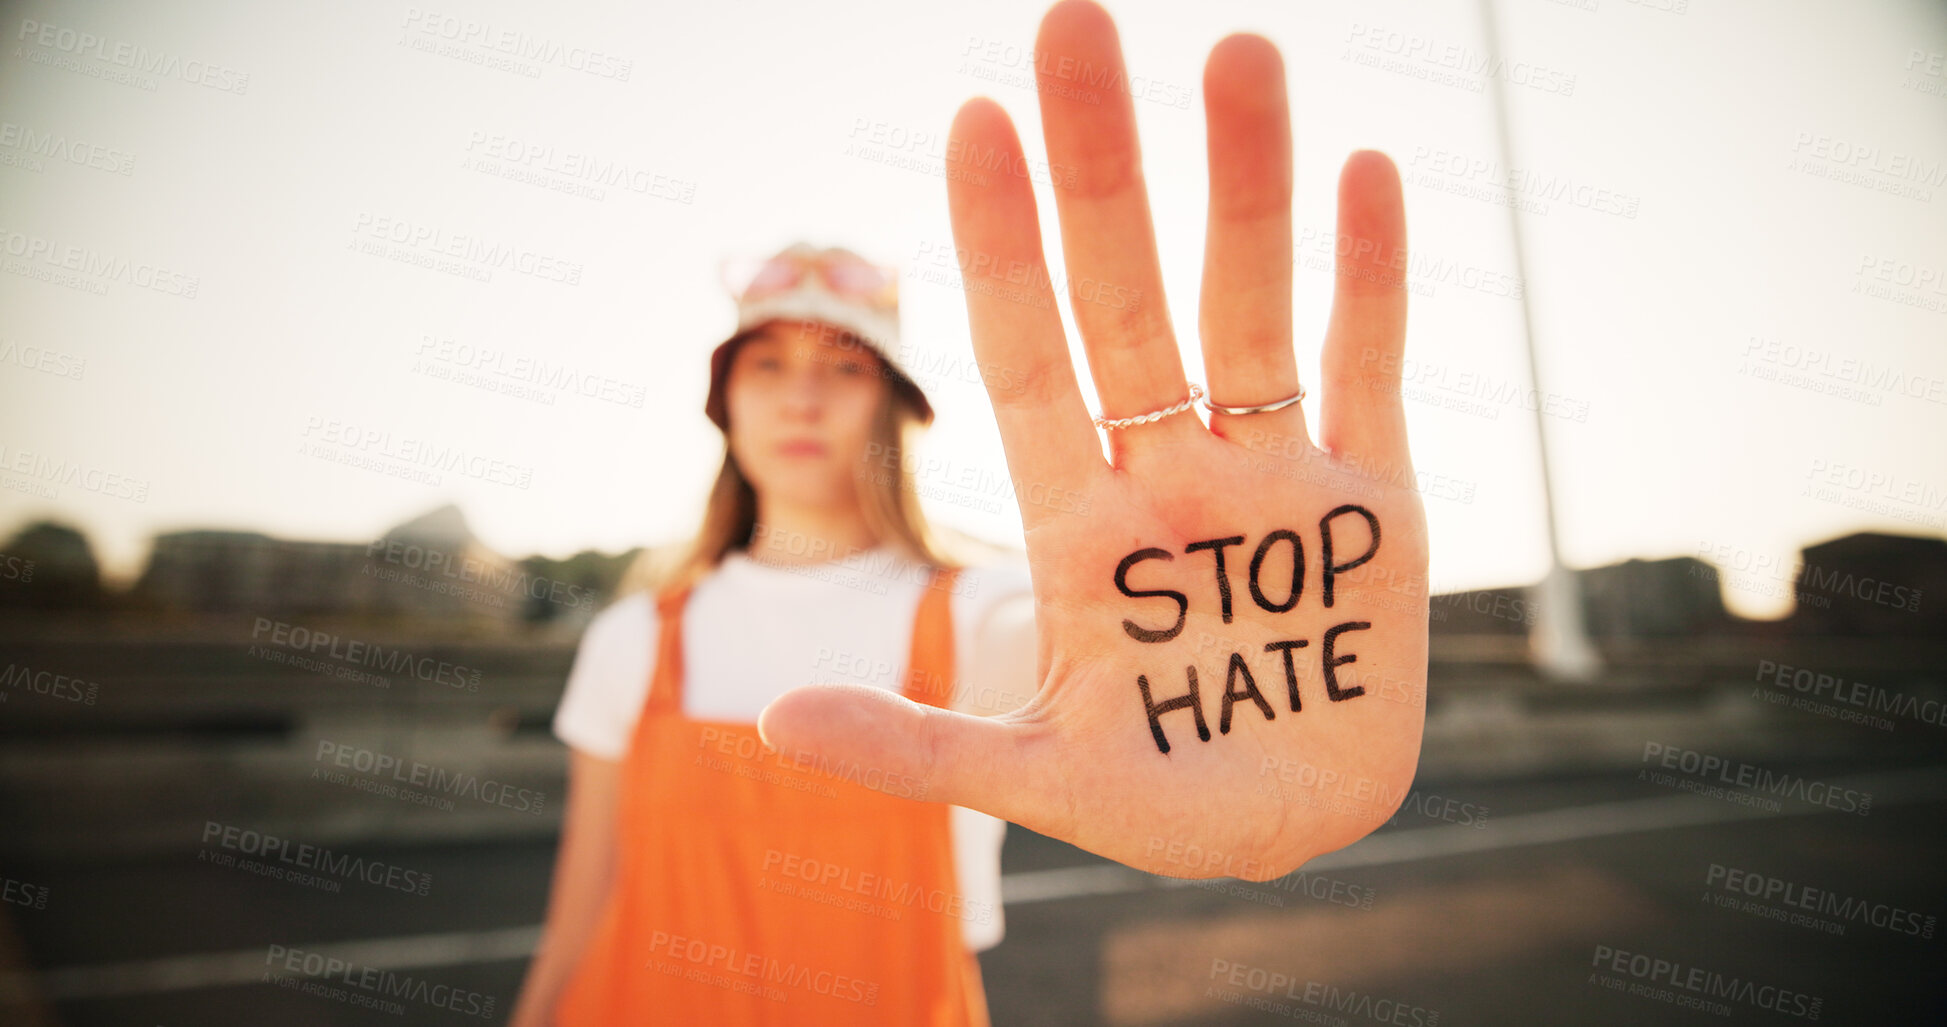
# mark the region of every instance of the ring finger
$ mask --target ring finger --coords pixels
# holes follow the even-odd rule
[[[1239,33],[1223,38],[1212,51],[1204,73],[1209,167],[1209,206],[1199,325],[1211,403],[1235,407],[1263,405],[1286,399],[1300,391],[1292,327],[1292,143],[1283,63],[1275,46],[1261,36]],[[1210,430],[1250,449],[1298,455],[1311,449],[1301,404],[1294,402],[1277,410],[1242,415],[1211,411]]]

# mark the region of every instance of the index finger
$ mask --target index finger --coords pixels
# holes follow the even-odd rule
[[[965,288],[974,349],[995,415],[1018,498],[1030,495],[1033,486],[1080,492],[1107,466],[1093,421],[1081,396],[1047,270],[1031,183],[1013,170],[1024,166],[1019,139],[1007,114],[992,100],[978,96],[961,107],[950,130],[946,166],[952,230]],[[1030,530],[1056,512],[1055,506],[1021,500],[1024,529]]]

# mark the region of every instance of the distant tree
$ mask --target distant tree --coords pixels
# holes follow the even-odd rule
[[[84,535],[73,527],[52,521],[39,521],[29,524],[0,547],[0,607],[58,610],[95,609],[103,605],[104,596],[98,563]]]

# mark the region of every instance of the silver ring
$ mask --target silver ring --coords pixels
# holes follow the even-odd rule
[[[1198,398],[1203,396],[1203,389],[1196,383],[1189,383],[1189,397],[1169,407],[1144,414],[1125,418],[1109,419],[1098,416],[1091,418],[1097,427],[1111,430],[1154,421],[1173,414],[1189,410]]]
[[[1202,405],[1214,412],[1235,415],[1242,415],[1274,411],[1304,400],[1307,392],[1301,384],[1295,394],[1289,397],[1263,405],[1233,407],[1217,404],[1205,398]]]

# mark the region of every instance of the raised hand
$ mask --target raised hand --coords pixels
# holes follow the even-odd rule
[[[1352,154],[1340,175],[1336,288],[1324,348],[1319,441],[1310,440],[1300,404],[1252,414],[1180,412],[1109,432],[1110,461],[1081,396],[1046,272],[1034,197],[1011,120],[989,99],[965,103],[952,122],[948,185],[955,244],[964,255],[971,329],[978,361],[1026,387],[988,388],[1021,507],[1036,603],[1039,691],[1027,707],[986,719],[916,705],[872,688],[818,685],[783,695],[759,721],[767,742],[787,751],[809,750],[927,782],[926,798],[981,810],[1141,869],[1174,876],[1270,879],[1364,836],[1394,812],[1414,777],[1424,719],[1427,663],[1427,528],[1410,460],[1399,390],[1405,323],[1403,206],[1396,167],[1374,150]],[[1108,14],[1089,0],[1062,0],[1044,16],[1036,47],[1045,140],[1052,167],[1070,296],[1104,417],[1123,418],[1168,408],[1190,396],[1166,304],[1119,41]],[[1269,404],[1299,391],[1292,330],[1292,145],[1281,56],[1265,38],[1237,33],[1216,44],[1204,72],[1211,191],[1199,324],[1210,401],[1233,407]],[[1020,269],[1027,293],[979,287],[974,268]],[[1088,504],[1046,502],[1073,493]]]

